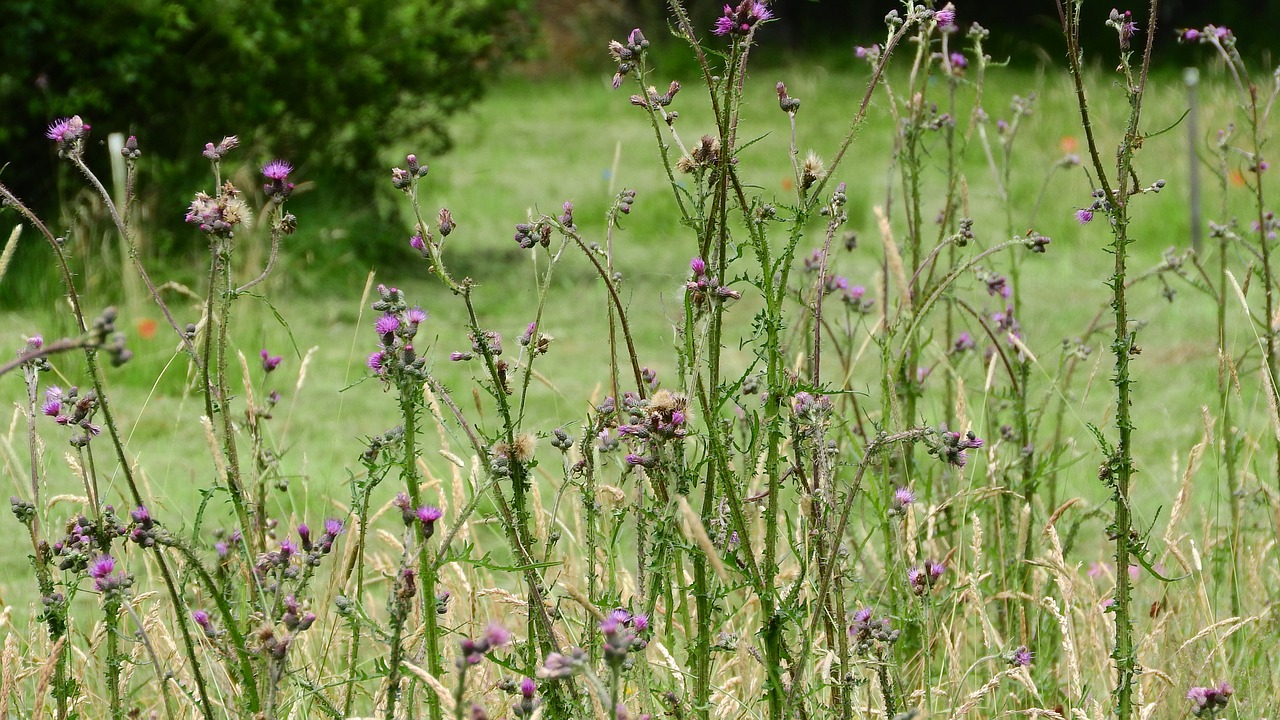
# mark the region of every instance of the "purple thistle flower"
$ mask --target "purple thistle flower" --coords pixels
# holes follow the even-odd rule
[[[897,509],[901,509],[914,503],[917,499],[915,494],[907,487],[900,487],[895,492],[893,498],[893,504]]]
[[[610,637],[617,634],[619,627],[619,623],[616,618],[609,616],[599,623],[598,628],[605,637]]]
[[[400,321],[396,316],[388,314],[381,317],[375,322],[375,330],[380,337],[394,332],[400,327]]]
[[[226,558],[229,553],[229,544],[223,541],[217,541],[214,546],[216,552],[220,558]]]
[[[267,178],[272,180],[285,181],[294,168],[287,162],[279,159],[275,159],[263,166],[261,170],[262,174]]]
[[[341,520],[334,518],[325,519],[325,534],[331,537],[335,537],[343,532],[344,528]]]
[[[449,356],[449,359],[454,362],[470,360],[473,356],[470,352],[452,351]]]
[[[508,643],[511,639],[511,633],[505,627],[498,623],[494,622],[489,624],[485,630],[484,639],[490,648],[494,648],[502,646]]]
[[[934,16],[938,26],[942,29],[955,29],[956,12],[953,4],[947,3],[945,6],[937,11]]]
[[[952,67],[963,70],[968,67],[968,61],[962,53],[958,52],[952,52],[949,56],[949,60]]]
[[[55,417],[61,414],[61,402],[56,399],[51,399],[42,405],[42,413],[47,416]]]
[[[855,46],[854,50],[854,54],[857,59],[874,60],[878,58],[882,49],[878,43],[871,46]]]
[[[706,262],[700,257],[693,257],[690,262],[690,267],[695,277],[700,277],[706,275]]]
[[[383,374],[384,368],[385,354],[381,351],[375,351],[367,358],[367,367],[376,374]]]
[[[145,527],[150,527],[152,523],[152,520],[148,510],[145,505],[141,505],[131,511],[130,515],[134,522],[139,525]]]
[[[264,372],[269,373],[273,371],[279,366],[282,361],[282,356],[271,356],[267,349],[261,349],[260,355]]]
[[[407,322],[413,325],[419,324],[425,321],[428,315],[427,312],[420,307],[416,306],[406,311],[405,318]]]
[[[79,115],[66,118],[62,118],[50,124],[45,134],[46,138],[61,144],[83,138],[88,132],[91,126],[83,122]]]
[[[412,248],[419,251],[425,257],[428,255],[427,250],[423,236],[420,234],[414,234],[410,239],[409,243]]]
[[[105,578],[115,571],[115,560],[109,555],[104,554],[97,557],[90,564],[88,571],[89,576],[99,581]]]
[[[438,508],[434,506],[425,505],[417,509],[416,514],[419,521],[426,525],[430,525],[442,517],[442,511]]]
[[[283,561],[286,560],[297,552],[298,548],[296,544],[289,538],[286,538],[280,542],[280,548],[279,553]]]
[[[532,699],[536,692],[536,683],[532,678],[524,677],[520,684],[520,691],[522,696],[526,699]]]
[[[633,616],[631,620],[632,626],[637,632],[643,632],[647,630],[650,624],[647,615],[642,614]]]
[[[203,630],[207,633],[211,628],[211,621],[207,612],[202,610],[194,610],[191,615],[193,621]]]
[[[1201,36],[1201,32],[1198,30],[1193,28],[1189,28],[1179,32],[1179,41],[1184,42],[1197,42]]]
[[[1025,645],[1021,645],[1012,652],[1009,659],[1011,665],[1018,667],[1027,667],[1033,662],[1033,653]]]
[[[1092,221],[1094,212],[1087,208],[1080,208],[1075,213],[1076,220],[1082,225],[1086,224]]]

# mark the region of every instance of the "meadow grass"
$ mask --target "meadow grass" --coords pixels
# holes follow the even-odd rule
[[[613,253],[642,362],[663,378],[676,377],[674,327],[684,321],[684,287],[696,247],[682,225],[652,148],[652,127],[604,75],[508,80],[455,122],[456,151],[432,160],[421,190],[426,208],[449,207],[459,222],[444,251],[454,275],[474,278],[477,313],[512,342],[531,319],[538,300],[530,256],[512,241],[513,226],[573,200],[578,227],[588,240],[605,243],[604,215],[624,187],[637,191],[636,205],[613,236]],[[368,440],[398,423],[391,400],[363,364],[373,345],[372,284],[395,285],[430,312],[419,347],[439,381],[471,410],[476,363],[450,363],[449,352],[469,349],[463,312],[407,245],[412,218],[383,232],[405,238],[405,260],[381,267],[309,267],[305,248],[342,232],[348,218],[317,203],[315,215],[303,215],[267,292],[289,329],[252,297],[239,302],[231,348],[245,355],[252,379],[234,395],[282,392],[270,429],[289,488],[272,495],[280,516],[318,520],[349,502],[348,485]],[[992,70],[986,81],[984,105],[995,121],[1016,95],[1036,94],[1034,113],[1021,122],[1006,201],[993,192],[988,158],[971,152],[962,169],[979,249],[1033,229],[1052,239],[1048,253],[1022,260],[1019,293],[1025,346],[1035,353],[1029,380],[1035,402],[1058,402],[1053,384],[1063,340],[1078,337],[1110,299],[1105,226],[1078,224],[1073,213],[1090,202],[1090,184],[1079,167],[1053,169],[1065,154],[1083,152],[1075,100],[1067,76],[1059,71]],[[1184,282],[1171,302],[1152,281],[1136,288],[1132,301],[1141,326],[1133,403],[1140,441],[1133,449],[1138,474],[1133,497],[1138,526],[1163,525],[1170,506],[1181,503],[1188,522],[1221,539],[1225,498],[1211,447],[1190,483],[1180,486],[1188,454],[1204,433],[1203,409],[1216,392],[1215,307]],[[193,418],[200,410],[185,363],[163,325],[149,340],[137,331],[160,318],[146,302],[122,309],[135,360],[107,376],[129,450],[171,527],[195,521],[200,491],[212,482],[209,445]],[[606,295],[586,261],[578,256],[558,265],[540,328],[556,338],[531,392],[525,427],[545,436],[560,426],[579,436],[589,408],[609,394]],[[743,105],[743,126],[755,142],[742,152],[745,181],[766,196],[792,194],[786,116],[778,111],[773,82],[785,81],[792,96],[803,98],[798,146],[830,158],[867,84],[868,70],[852,61],[846,65],[794,65],[753,69]],[[893,232],[901,237],[900,187],[892,176],[894,126],[878,93],[852,152],[833,178],[847,183],[849,227],[858,232],[858,248],[832,255],[832,270],[874,290],[882,284],[884,259],[873,207],[887,207]],[[1169,246],[1183,250],[1189,242],[1186,183],[1190,151],[1181,126],[1148,140],[1135,165],[1143,184],[1165,178],[1166,190],[1145,198],[1130,227],[1134,268],[1159,267]],[[1101,508],[1110,493],[1096,478],[1100,456],[1089,427],[1110,422],[1109,359],[1102,334],[1087,340],[1093,351],[1066,395],[1065,451],[1052,460],[1059,469],[1059,501],[1079,497],[1083,508]],[[1078,653],[1095,658],[1083,671],[1096,703],[1105,689],[1106,613],[1083,610],[1102,601],[1103,588],[1087,588],[1078,600]],[[20,544],[0,555],[0,592],[20,633],[37,598]],[[60,298],[0,317],[6,338],[41,332],[49,339],[72,332]],[[1157,73],[1152,78],[1144,129],[1174,127],[1187,106],[1179,77]],[[1047,573],[1063,586],[1083,563],[1107,559],[1107,540],[1099,524],[1084,524],[1084,535]],[[459,428],[428,434],[422,457],[430,486],[444,494],[458,471],[435,451],[447,439],[454,454],[467,445]],[[1202,88],[1202,127],[1215,129],[1230,121],[1234,105],[1224,76],[1212,73]],[[25,428],[16,412],[3,438],[6,473],[19,495],[25,485]],[[64,438],[47,426],[41,430],[50,469],[48,495],[78,492],[62,459]],[[1237,423],[1257,447],[1271,434],[1266,399],[1244,390]],[[1247,215],[1249,197],[1227,179],[1225,197],[1211,183],[1205,194],[1207,216]],[[869,399],[879,392],[874,348],[854,365],[848,389]],[[997,395],[969,386],[966,408],[976,427],[1006,409]],[[714,120],[702,102],[679,105],[685,140],[714,131]],[[1099,92],[1091,99],[1098,127],[1115,127],[1126,110],[1121,96]],[[1195,618],[1218,617],[1224,594],[1200,574],[1201,588],[1178,597],[1205,603]],[[1244,465],[1256,469],[1247,491],[1262,504],[1273,495],[1266,462],[1249,449]],[[760,301],[748,296],[727,312],[733,338],[747,333]],[[1257,338],[1241,321],[1226,342],[1235,357],[1257,356]],[[291,294],[292,276],[319,272],[325,277],[323,293]],[[752,358],[747,348],[730,346],[725,351],[726,376],[743,372]],[[539,466],[540,503],[554,504],[560,479]],[[286,358],[264,381],[255,369],[261,347]],[[1138,588],[1144,603],[1160,604],[1169,592],[1148,577]],[[823,223],[814,222],[800,243],[798,257],[820,246]],[[482,581],[495,592],[516,589],[490,573],[457,581]],[[182,322],[198,318],[198,301],[172,303]],[[1277,687],[1273,671],[1252,666],[1257,688]],[[941,360],[944,341],[925,338],[924,357]],[[230,506],[214,509],[204,523],[232,523]],[[930,165],[923,183],[940,193],[945,178]],[[123,497],[118,473],[107,475],[106,498]],[[875,528],[877,507],[854,513],[864,527]],[[1256,384],[1255,357],[1240,370],[1246,387]],[[920,415],[941,417],[945,411],[927,396]],[[414,148],[410,137],[386,156],[395,159]],[[1082,671],[1079,666],[1037,680],[1053,682]],[[958,287],[982,295],[980,282],[967,277]],[[972,472],[965,479],[976,492],[988,479]],[[907,84],[901,70],[890,70],[890,86]],[[1154,609],[1148,633],[1166,632]],[[1228,545],[1212,552],[1267,553]],[[743,683],[761,683],[754,670],[742,669]],[[318,186],[309,191],[322,198],[342,190]],[[1094,88],[1106,87],[1105,72],[1094,69]],[[64,384],[76,384],[70,354]],[[989,266],[1004,273],[1008,261],[997,256]],[[1235,668],[1248,667],[1249,652],[1236,657]],[[696,78],[679,78],[693,96]],[[941,383],[941,364],[927,383]],[[1253,584],[1275,574],[1266,568]]]

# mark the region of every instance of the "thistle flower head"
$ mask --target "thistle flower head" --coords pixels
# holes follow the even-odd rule
[[[283,181],[287,179],[293,168],[287,161],[276,159],[271,161],[262,167],[261,171],[264,177],[272,180]]]
[[[511,633],[501,624],[494,622],[485,627],[484,640],[490,648],[494,648],[502,646],[508,643],[511,639]]]
[[[1012,652],[1009,657],[1010,664],[1017,667],[1024,667],[1029,666],[1032,662],[1034,657],[1032,651],[1025,645],[1021,645]]]
[[[84,122],[79,115],[69,117],[57,120],[50,124],[45,134],[48,139],[56,142],[60,145],[84,138],[92,127]]]
[[[730,5],[723,6],[724,14],[717,19],[713,27],[713,32],[718,35],[746,35],[758,24],[772,19],[773,15],[764,3],[753,0],[744,0],[735,8]]]
[[[97,580],[105,578],[115,571],[115,562],[112,556],[104,554],[97,557],[90,563],[88,571],[89,576]]]
[[[260,355],[264,372],[269,373],[273,371],[279,366],[282,361],[282,356],[272,356],[267,349],[261,349]]]
[[[380,336],[395,332],[400,326],[400,320],[394,315],[387,314],[379,317],[375,323],[375,331]]]

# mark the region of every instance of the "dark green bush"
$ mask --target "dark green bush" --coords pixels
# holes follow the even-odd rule
[[[421,152],[439,152],[448,144],[442,120],[480,96],[486,80],[527,46],[530,11],[526,0],[356,0],[336,4],[327,0],[279,0],[275,2],[163,0],[12,0],[4,4],[4,40],[0,44],[0,179],[40,208],[51,209],[57,200],[54,149],[35,141],[54,118],[78,113],[94,126],[93,138],[101,142],[111,130],[136,134],[157,178],[155,163],[164,157],[190,171],[205,143],[235,133],[252,144],[243,151],[254,161],[276,155],[291,158],[308,177],[342,178],[344,189],[383,179],[372,161],[378,149],[407,132],[428,137],[435,147],[420,143]],[[106,151],[89,153],[92,161],[105,159]],[[158,175],[177,174],[172,166]]]

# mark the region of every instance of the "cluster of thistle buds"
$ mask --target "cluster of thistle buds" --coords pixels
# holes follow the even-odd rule
[[[1235,36],[1229,28],[1210,24],[1200,29],[1190,28],[1178,30],[1178,41],[1182,43],[1200,43],[1219,44],[1225,47],[1233,46],[1235,42]]]
[[[629,101],[631,105],[648,109],[664,108],[670,105],[681,88],[679,81],[672,80],[666,93],[659,94],[655,86],[649,86],[646,90],[647,97],[637,94],[630,95]]]
[[[710,135],[703,135],[698,144],[692,151],[690,155],[683,155],[677,162],[676,169],[683,173],[692,173],[714,168],[719,164],[721,153],[721,147],[719,139]],[[736,163],[736,158],[731,158],[731,162]]]
[[[78,388],[74,386],[65,391],[57,386],[51,386],[45,392],[45,402],[41,407],[43,414],[53,418],[56,423],[65,427],[78,428],[84,432],[75,434],[68,440],[73,447],[84,447],[101,432],[101,427],[92,422],[98,406],[97,396],[94,390],[89,390],[82,396],[78,396]]]
[[[773,18],[772,13],[765,4],[756,0],[743,0],[735,7],[725,4],[723,11],[723,15],[716,19],[712,30],[714,34],[724,36],[746,36],[758,25]]]
[[[1078,222],[1083,225],[1091,222],[1096,212],[1109,212],[1111,205],[1110,201],[1107,199],[1105,191],[1101,189],[1095,189],[1092,194],[1093,201],[1088,207],[1078,209],[1074,214]]]
[[[308,612],[305,616],[294,621],[296,631],[287,629],[281,631],[279,627],[269,624],[264,624],[258,629],[256,636],[259,651],[276,661],[283,661],[298,632],[308,629],[315,620],[315,614]],[[294,596],[289,596],[285,601],[292,600]],[[297,600],[293,600],[295,607]],[[206,635],[210,631],[206,630]]]
[[[628,414],[628,422],[618,426],[618,435],[644,441],[652,440],[659,442],[686,437],[687,432],[688,412],[686,395],[663,389],[655,391],[652,397],[645,399],[630,391],[623,394],[623,410]]]
[[[379,435],[375,436],[370,439],[365,450],[361,455],[361,459],[364,464],[369,465],[376,462],[383,450],[396,446],[402,441],[404,434],[403,426],[397,426]]]
[[[538,704],[536,698],[536,682],[531,678],[525,676],[514,690],[519,693],[520,698],[512,707],[512,711],[514,715],[522,720],[532,717]]]
[[[521,249],[530,249],[538,245],[548,249],[553,229],[552,223],[545,219],[541,219],[534,223],[519,223],[515,227],[514,239]]]
[[[942,461],[957,467],[964,467],[967,461],[967,450],[981,448],[985,444],[971,430],[963,434],[943,429],[939,433],[939,440],[929,446],[928,453]]]
[[[1132,38],[1136,35],[1139,30],[1130,10],[1123,11],[1113,8],[1110,12],[1106,25],[1115,29],[1118,33],[1120,48],[1128,50]]]
[[[973,225],[974,219],[966,217],[960,219],[958,223],[958,228],[955,234],[952,235],[950,239],[957,247],[966,247],[970,241],[974,240]]]
[[[379,300],[372,304],[372,309],[383,314],[375,321],[375,329],[379,342],[379,348],[370,355],[367,361],[368,368],[386,382],[425,379],[425,359],[418,356],[412,343],[422,322],[426,321],[427,313],[421,307],[409,307],[400,289],[378,285]]]
[[[319,537],[314,537],[310,528],[304,523],[299,524],[297,530],[299,537],[303,564],[313,567],[318,566],[322,558],[332,552],[337,537],[343,532],[344,528],[342,521],[336,518],[327,518],[323,525],[323,531]]]
[[[611,668],[618,669],[626,665],[632,652],[642,650],[647,646],[647,641],[642,636],[649,629],[649,621],[646,615],[634,615],[625,609],[617,607],[598,625],[605,641],[604,649],[604,659]]]
[[[411,190],[413,183],[418,179],[424,177],[428,174],[428,166],[420,164],[415,154],[408,154],[406,158],[407,169],[394,166],[391,172],[391,180],[394,187],[407,193]]]
[[[800,391],[793,396],[792,409],[796,420],[803,425],[815,426],[821,424],[834,408],[830,398],[824,395],[815,395],[806,391]]]
[[[741,298],[741,293],[721,284],[717,278],[710,274],[706,261],[700,257],[693,257],[690,262],[692,277],[685,285],[691,302],[697,308],[701,308],[716,300],[720,301]]]
[[[511,632],[498,623],[490,623],[479,639],[465,638],[459,642],[462,655],[457,661],[460,668],[465,668],[479,663],[487,654],[511,641]]]
[[[886,617],[875,618],[870,607],[862,607],[853,614],[853,623],[849,628],[848,632],[854,643],[854,651],[861,655],[866,655],[881,646],[890,645],[897,641],[902,631],[891,628],[890,620]]]
[[[922,565],[910,568],[907,577],[909,586],[914,594],[918,596],[923,596],[931,592],[934,587],[939,583],[946,571],[945,564],[927,558]]]
[[[627,75],[637,70],[642,53],[649,47],[649,43],[640,29],[636,27],[628,36],[626,45],[615,40],[609,42],[608,48],[609,54],[616,64],[616,69],[613,78],[613,88],[618,89]]]
[[[1034,230],[1029,230],[1026,238],[1020,238],[1022,241],[1031,252],[1043,254],[1047,251],[1047,247],[1051,242],[1051,238],[1043,235]]]
[[[123,536],[127,531],[126,527],[118,522],[113,509],[108,506],[104,510],[99,525],[83,515],[70,519],[66,524],[64,536],[49,547],[60,571],[83,572],[93,557],[109,554],[113,539]]]
[[[129,513],[132,521],[128,531],[129,539],[140,546],[146,548],[155,546],[159,540],[165,539],[162,533],[162,529],[154,521],[145,505],[140,505]]]
[[[300,564],[318,564],[319,557],[317,552],[318,548],[313,546],[313,551],[304,553],[291,537],[285,537],[279,544],[277,549],[264,552],[256,560],[255,569],[265,586],[272,574],[277,573],[284,578],[296,578],[300,573]],[[328,546],[332,549],[332,541]]]
[[[1188,691],[1185,697],[1193,703],[1192,712],[1196,717],[1205,718],[1214,718],[1226,708],[1231,697],[1235,692],[1233,687],[1226,681],[1216,686],[1192,687]]]
[[[234,235],[235,228],[243,223],[249,218],[250,210],[242,198],[240,191],[228,180],[221,187],[215,197],[201,191],[196,193],[185,217],[185,222],[196,226],[211,237],[229,239]]]
[[[115,322],[117,318],[117,310],[113,307],[107,307],[93,322],[89,330],[88,345],[107,352],[113,367],[118,367],[125,364],[133,357],[132,352],[127,349],[125,336],[123,332],[118,332],[115,327]]]
[[[839,182],[836,187],[829,203],[820,209],[820,215],[830,217],[829,227],[837,227],[846,223],[848,218],[844,208],[847,203],[847,187],[845,182]],[[814,174],[814,180],[818,179],[818,175]],[[821,165],[820,159],[817,164]]]

